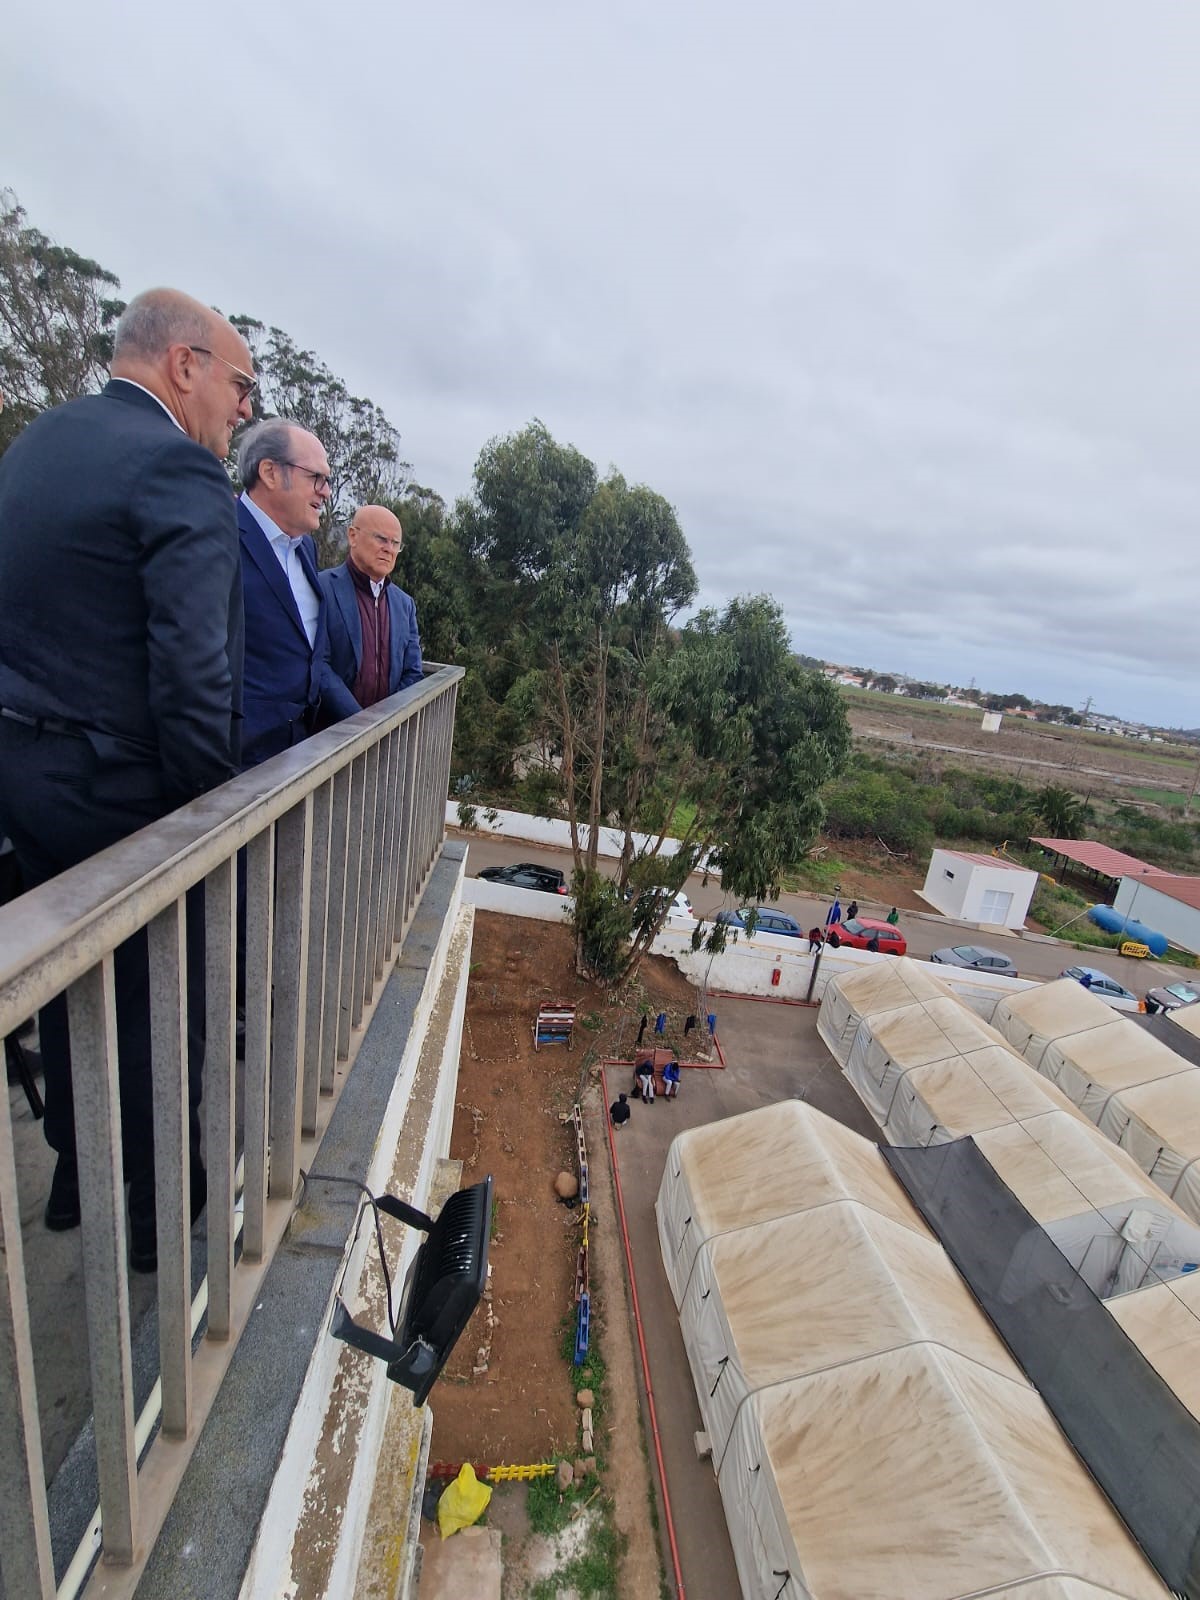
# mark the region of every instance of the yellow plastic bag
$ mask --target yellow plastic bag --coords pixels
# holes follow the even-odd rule
[[[486,1509],[492,1496],[492,1486],[478,1482],[471,1463],[466,1463],[443,1493],[437,1504],[437,1518],[441,1536],[444,1539],[476,1522]]]

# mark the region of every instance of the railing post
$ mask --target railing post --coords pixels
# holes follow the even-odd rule
[[[359,1024],[373,988],[375,972],[374,928],[375,918],[374,882],[376,866],[376,825],[380,779],[379,745],[375,744],[365,753],[366,779],[364,802],[363,841],[360,862],[360,883],[358,901],[358,925],[356,933],[354,980],[355,1026]]]
[[[403,842],[400,836],[400,820],[402,812],[403,786],[407,764],[406,755],[407,748],[404,725],[400,725],[392,731],[392,751],[385,825],[387,837],[387,852],[385,860],[385,886],[386,892],[381,915],[385,947],[390,957],[396,950],[398,943],[396,928],[396,908],[403,862]]]
[[[268,1136],[267,1099],[271,1060],[271,990],[274,890],[274,826],[252,839],[247,849],[245,924],[245,1067],[244,1132],[245,1168],[243,1250],[249,1261],[261,1260],[264,1247]]]
[[[114,967],[112,953],[68,988],[68,1003],[92,1396],[105,1558],[118,1564],[131,1565],[136,1550],[137,1491],[126,1252],[125,1207],[118,1086]]]
[[[342,944],[342,959],[337,1040],[337,1057],[343,1060],[348,1058],[350,1035],[361,1016],[361,1008],[355,982],[356,951],[359,933],[359,904],[363,830],[365,824],[366,758],[363,754],[352,763],[351,786],[347,825],[347,855]]]
[[[9,1100],[6,1094],[0,1102],[0,1232],[4,1255],[0,1279],[0,1541],[4,1587],[7,1595],[54,1600],[55,1588],[28,1307]]]
[[[209,1294],[207,1337],[217,1341],[230,1337],[233,1270],[233,1224],[236,1106],[235,1032],[236,886],[233,860],[227,860],[210,873],[205,883],[206,957],[206,1004],[205,1101],[208,1197],[207,1212],[207,1263]]]
[[[274,1005],[270,1085],[270,1165],[269,1194],[271,1198],[291,1198],[299,1181],[301,1120],[308,957],[313,802],[311,793],[277,823],[277,907],[272,971]]]
[[[186,937],[184,900],[179,899],[149,923],[149,939],[153,1128],[158,1265],[159,1346],[163,1406],[162,1425],[168,1437],[186,1437],[191,1418],[191,1297],[189,1148],[188,1127],[188,1043],[186,1026]]]
[[[351,790],[351,770],[348,766],[338,771],[334,778],[330,838],[328,917],[326,952],[325,999],[322,1019],[320,1088],[322,1094],[331,1094],[334,1088],[337,1060],[340,1054],[339,1037],[340,1020],[344,1002],[343,975],[343,948],[346,917],[345,906],[349,890],[348,867],[348,836]]]
[[[329,933],[328,913],[330,893],[329,872],[331,851],[332,779],[313,793],[309,930],[306,1013],[304,1031],[304,1065],[301,1127],[305,1136],[315,1134],[321,1079],[321,1059],[324,1011],[326,1004],[326,946]]]
[[[393,939],[397,944],[401,943],[408,926],[409,895],[413,861],[413,802],[416,760],[416,742],[415,719],[410,719],[403,725],[404,747],[403,773],[396,825],[399,845],[395,907],[393,915]]]

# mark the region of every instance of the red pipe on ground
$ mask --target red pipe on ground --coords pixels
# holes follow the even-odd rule
[[[654,1395],[640,1310],[630,1242],[612,1125],[607,1113],[608,1097],[606,1063],[601,1061],[604,1109],[612,1164],[619,1219],[629,1278],[632,1306],[648,1403],[649,1418],[661,1488],[666,1526],[678,1600],[685,1600],[685,1592],[657,1421]],[[626,1065],[620,1062],[611,1062],[615,1065]]]

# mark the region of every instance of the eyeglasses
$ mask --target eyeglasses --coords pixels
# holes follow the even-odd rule
[[[209,348],[190,345],[187,347],[194,353],[202,354],[216,359],[229,369],[234,376],[235,387],[240,404],[252,396],[257,388],[257,379],[244,372]]]
[[[281,460],[278,464],[296,470],[312,478],[314,491],[319,494],[323,493],[332,481],[328,474],[305,468],[299,464],[288,460]]]
[[[366,536],[381,549],[399,551],[402,547],[402,538],[390,537],[380,534],[371,533]]]

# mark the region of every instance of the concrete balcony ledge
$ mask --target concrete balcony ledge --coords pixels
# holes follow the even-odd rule
[[[87,1589],[88,1596],[136,1595],[137,1600],[232,1600],[281,1595],[358,1595],[360,1562],[366,1591],[384,1600],[403,1594],[412,1566],[429,1426],[429,1409],[413,1410],[410,1394],[387,1381],[383,1365],[333,1339],[328,1326],[338,1292],[357,1320],[386,1332],[385,1293],[370,1210],[352,1185],[309,1179],[269,1269],[140,1578],[119,1569],[98,1565]],[[311,1168],[436,1209],[439,1166],[448,1155],[466,991],[473,911],[461,903],[466,846],[447,842],[436,860],[394,970],[384,987]],[[94,1454],[85,1437],[66,1459],[51,1498],[53,1522],[77,1538],[96,1505]],[[383,1222],[395,1307],[421,1235],[386,1217]],[[158,1330],[152,1312],[137,1331],[147,1383],[152,1382]],[[385,1473],[376,1473],[385,1436],[389,1440]],[[189,1449],[159,1438],[158,1449]],[[142,1471],[153,1494],[151,1464]]]

